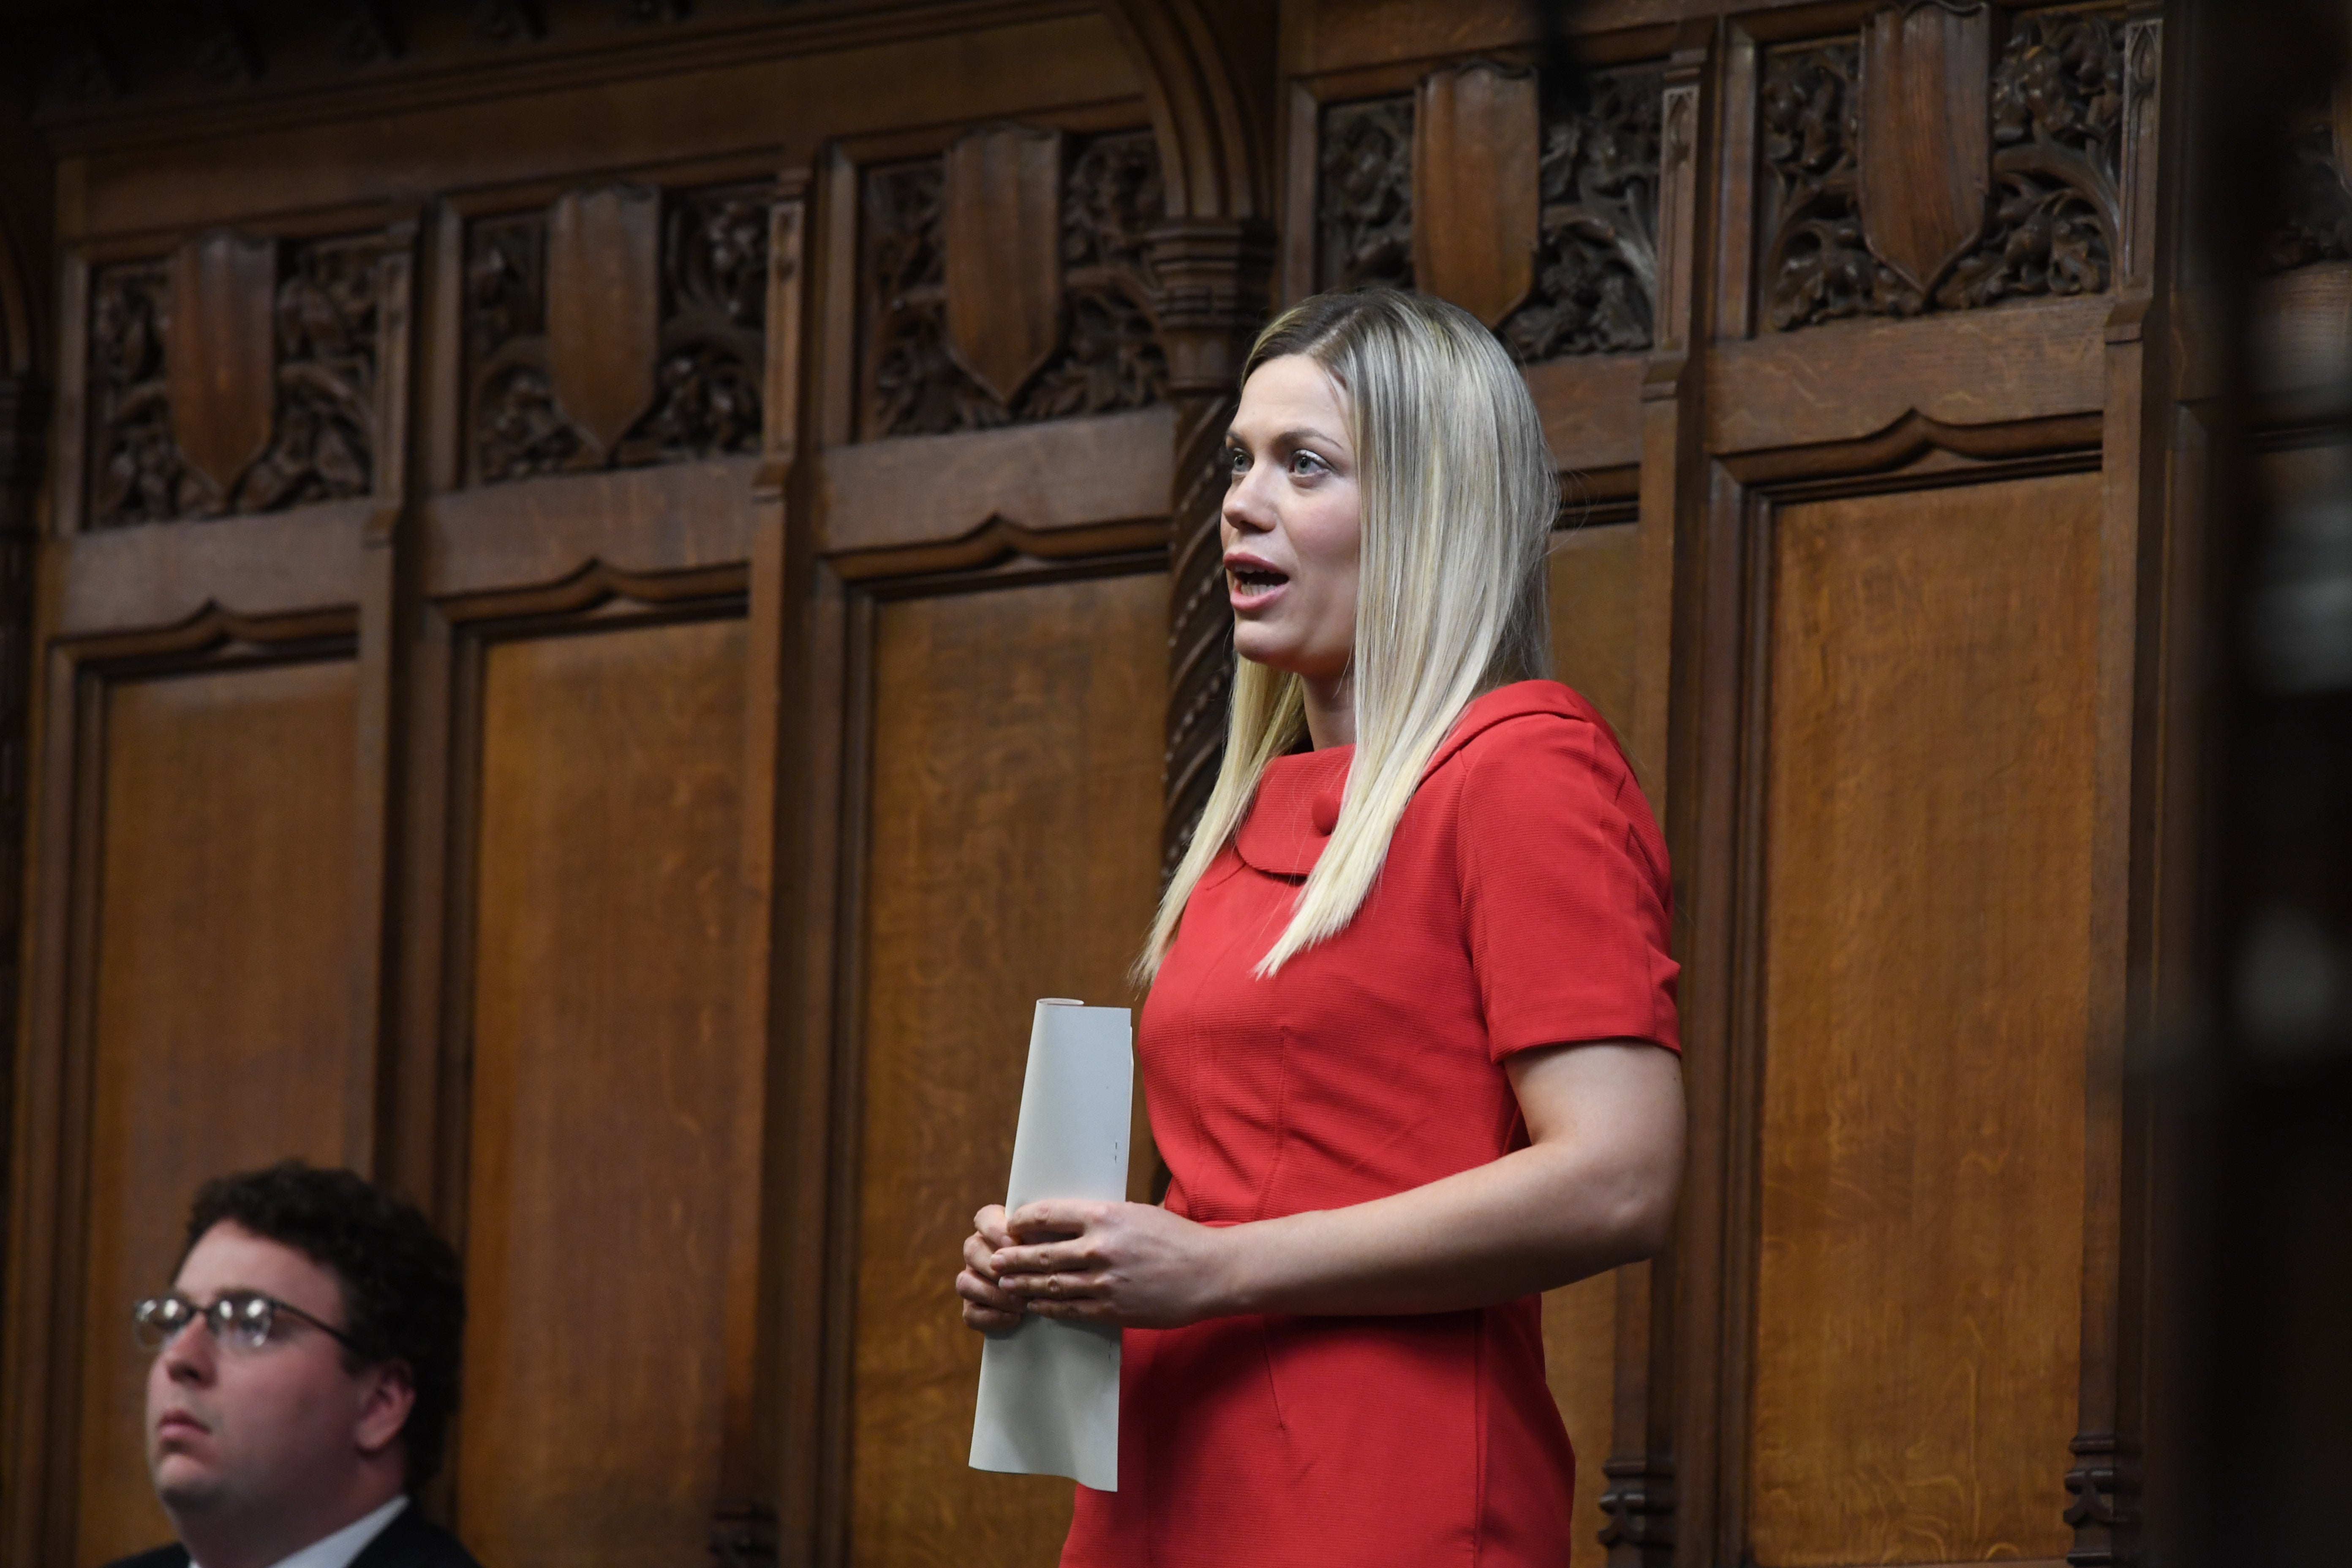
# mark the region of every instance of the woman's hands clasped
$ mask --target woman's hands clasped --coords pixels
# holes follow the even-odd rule
[[[980,1210],[963,1248],[964,1268],[955,1280],[966,1325],[992,1333],[1016,1327],[1024,1310],[1055,1320],[1155,1328],[1178,1327],[1230,1310],[1224,1233],[1146,1204],[1050,1199],[1024,1205],[1010,1215],[994,1204]]]

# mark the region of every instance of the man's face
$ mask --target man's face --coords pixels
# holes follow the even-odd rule
[[[223,1347],[205,1321],[190,1325],[155,1356],[147,1384],[146,1426],[151,1472],[159,1499],[175,1517],[213,1512],[302,1511],[304,1501],[344,1489],[365,1443],[380,1426],[383,1374],[376,1369],[348,1370],[342,1346],[314,1326],[280,1312],[268,1342],[252,1351]],[[209,1230],[190,1252],[174,1280],[174,1289],[201,1310],[233,1289],[261,1291],[341,1330],[348,1321],[341,1284],[331,1270],[299,1252],[224,1222]]]

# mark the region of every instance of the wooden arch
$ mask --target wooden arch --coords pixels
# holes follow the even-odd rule
[[[1259,0],[1101,0],[1104,13],[1129,49],[1143,79],[1162,160],[1168,215],[1172,219],[1250,219],[1266,216],[1271,195],[1270,170],[1276,8]]]

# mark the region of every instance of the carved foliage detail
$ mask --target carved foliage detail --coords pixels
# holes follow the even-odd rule
[[[2337,126],[2340,116],[2319,111],[2301,119],[2290,142],[2286,215],[2271,238],[2266,259],[2273,269],[2285,270],[2319,262],[2352,260],[2352,172],[2343,160],[2346,150]]]
[[[1412,237],[1412,163],[1414,137],[1414,100],[1409,94],[1396,97],[1333,105],[1323,110],[1317,199],[1318,282],[1326,291],[1380,284],[1410,289],[1414,284]]]
[[[1534,295],[1499,330],[1507,348],[1524,363],[1570,354],[1640,351],[1652,345],[1658,271],[1655,237],[1662,152],[1663,70],[1649,68],[1598,73],[1592,79],[1590,103],[1575,111],[1547,116],[1541,163],[1542,236]]]
[[[144,263],[110,268],[93,277],[88,376],[90,421],[89,522],[100,527],[270,510],[366,495],[373,489],[384,238],[369,236],[313,241],[283,247],[274,300],[274,412],[269,444],[226,489],[187,462],[173,434],[166,370],[172,323],[172,273],[167,264]]]
[[[1531,363],[1566,355],[1640,351],[1652,345],[1657,273],[1655,231],[1662,151],[1663,70],[1636,67],[1594,73],[1584,103],[1547,106],[1541,130],[1539,244],[1533,292],[1496,330],[1515,359]],[[1372,285],[1413,289],[1412,195],[1414,100],[1400,97],[1332,105],[1324,110],[1318,169],[1317,223],[1318,287],[1330,290]]]
[[[1076,145],[1061,183],[1062,333],[1059,347],[1008,405],[958,365],[947,347],[941,163],[937,158],[867,170],[863,189],[863,273],[866,293],[864,438],[942,433],[1146,406],[1165,397],[1168,368],[1157,329],[1160,289],[1150,265],[1143,232],[1163,207],[1156,141],[1149,132],[1097,136]]]
[[[1994,188],[1984,233],[1923,295],[1872,253],[1864,236],[1856,158],[1863,135],[1858,47],[1848,42],[1775,51],[1766,62],[1760,110],[1764,162],[1770,187],[1761,278],[1769,321],[1780,331],[1843,318],[1983,307],[2019,298],[2097,293],[2109,288],[2119,221],[2120,134],[2125,85],[2121,14],[2111,10],[2033,13],[2016,18],[1993,69],[1990,126]]]
[[[761,437],[771,192],[763,185],[667,194],[663,216],[659,342],[652,401],[605,453],[560,405],[549,373],[547,289],[548,215],[543,211],[478,220],[469,233],[466,280],[471,479],[490,483],[596,467],[631,467],[757,451]]]

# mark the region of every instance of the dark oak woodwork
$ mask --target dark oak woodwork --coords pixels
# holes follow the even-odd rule
[[[821,1564],[1050,1560],[1068,1488],[964,1468],[974,1351],[947,1291],[961,1227],[1002,1185],[1026,1006],[1039,994],[1109,1001],[1217,769],[1232,661],[1216,531],[1237,366],[1270,307],[1323,287],[1422,286],[1480,313],[1522,367],[1565,482],[1549,573],[1556,664],[1617,730],[1674,848],[1692,1137],[1682,1214],[1668,1253],[1547,1298],[1547,1373],[1579,1454],[1575,1560],[1636,1568],[2150,1560],[2148,1217],[2168,1149],[2123,1064],[2128,1031],[2177,981],[2199,875],[2189,820],[2211,310],[2182,275],[2173,169],[2189,135],[2157,0],[1592,0],[1567,72],[1520,0],[740,0],[254,5],[142,31],[70,8],[25,25],[37,132],[0,115],[0,871],[29,823],[0,1379],[0,1560],[91,1563],[161,1538],[141,1477],[123,1300],[170,1266],[175,1209],[202,1174],[291,1150],[359,1164],[420,1197],[461,1245],[475,1293],[474,1358],[450,1473],[424,1498],[488,1560]],[[2352,311],[2352,92],[2297,101],[2250,373],[2285,447],[2335,416]]]

